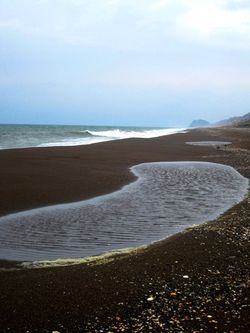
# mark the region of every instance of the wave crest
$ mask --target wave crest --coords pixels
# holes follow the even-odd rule
[[[72,131],[71,130],[70,135],[78,137],[90,137],[95,136],[88,130],[85,130],[81,131]]]
[[[100,131],[95,131],[87,130],[88,133],[93,136],[99,137],[103,137],[113,139],[117,139],[138,138],[152,138],[167,135],[173,134],[177,132],[184,131],[184,129],[176,129],[170,128],[172,129],[162,129],[136,130],[126,130],[116,129]]]

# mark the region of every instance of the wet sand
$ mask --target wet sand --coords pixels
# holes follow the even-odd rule
[[[248,332],[249,304],[246,297],[249,286],[249,198],[217,220],[176,235],[164,241],[130,255],[126,254],[95,263],[70,266],[27,270],[1,270],[0,275],[0,332],[50,332],[54,330],[61,332],[192,332]],[[0,211],[1,215],[20,210],[61,202],[69,202],[104,194],[119,188],[133,179],[127,168],[141,162],[162,161],[208,161],[227,164],[233,166],[245,177],[250,177],[250,129],[205,129],[153,139],[133,139],[103,143],[91,146],[14,150],[0,151],[0,168],[1,172],[0,189]],[[185,141],[208,141],[211,140],[232,141],[233,145],[220,148],[185,145]],[[12,263],[2,262],[2,267],[10,267]]]
[[[0,216],[8,213],[51,204],[76,201],[111,192],[118,189],[129,182],[133,180],[133,175],[128,171],[129,167],[143,162],[164,161],[181,161],[202,159],[202,154],[211,151],[210,147],[195,147],[185,144],[186,141],[205,141],[211,139],[211,135],[196,131],[191,133],[174,135],[152,139],[131,139],[101,143],[93,145],[69,147],[15,149],[0,151]]]

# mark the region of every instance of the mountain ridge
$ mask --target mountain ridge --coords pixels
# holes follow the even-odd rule
[[[215,125],[224,126],[236,126],[234,125],[241,127],[250,127],[250,112],[242,116],[227,118],[229,119],[222,120],[216,123]]]
[[[211,127],[231,126],[242,127],[250,127],[250,112],[249,112],[242,116],[229,117],[231,118],[224,119],[215,123],[210,123],[206,120],[202,119],[198,119],[194,120],[190,123],[189,128]]]

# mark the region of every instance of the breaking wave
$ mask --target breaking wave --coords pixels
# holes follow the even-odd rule
[[[38,125],[0,125],[0,149],[24,148],[31,147],[42,147],[65,146],[85,145],[114,140],[118,140],[132,138],[150,138],[177,133],[185,130],[181,128],[166,128],[166,129],[130,127],[111,127],[89,126]]]

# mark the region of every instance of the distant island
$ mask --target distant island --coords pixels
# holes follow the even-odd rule
[[[211,124],[207,121],[202,119],[197,119],[199,120],[193,120],[189,126],[190,127],[194,127],[192,128],[197,127],[206,127],[210,125]]]

